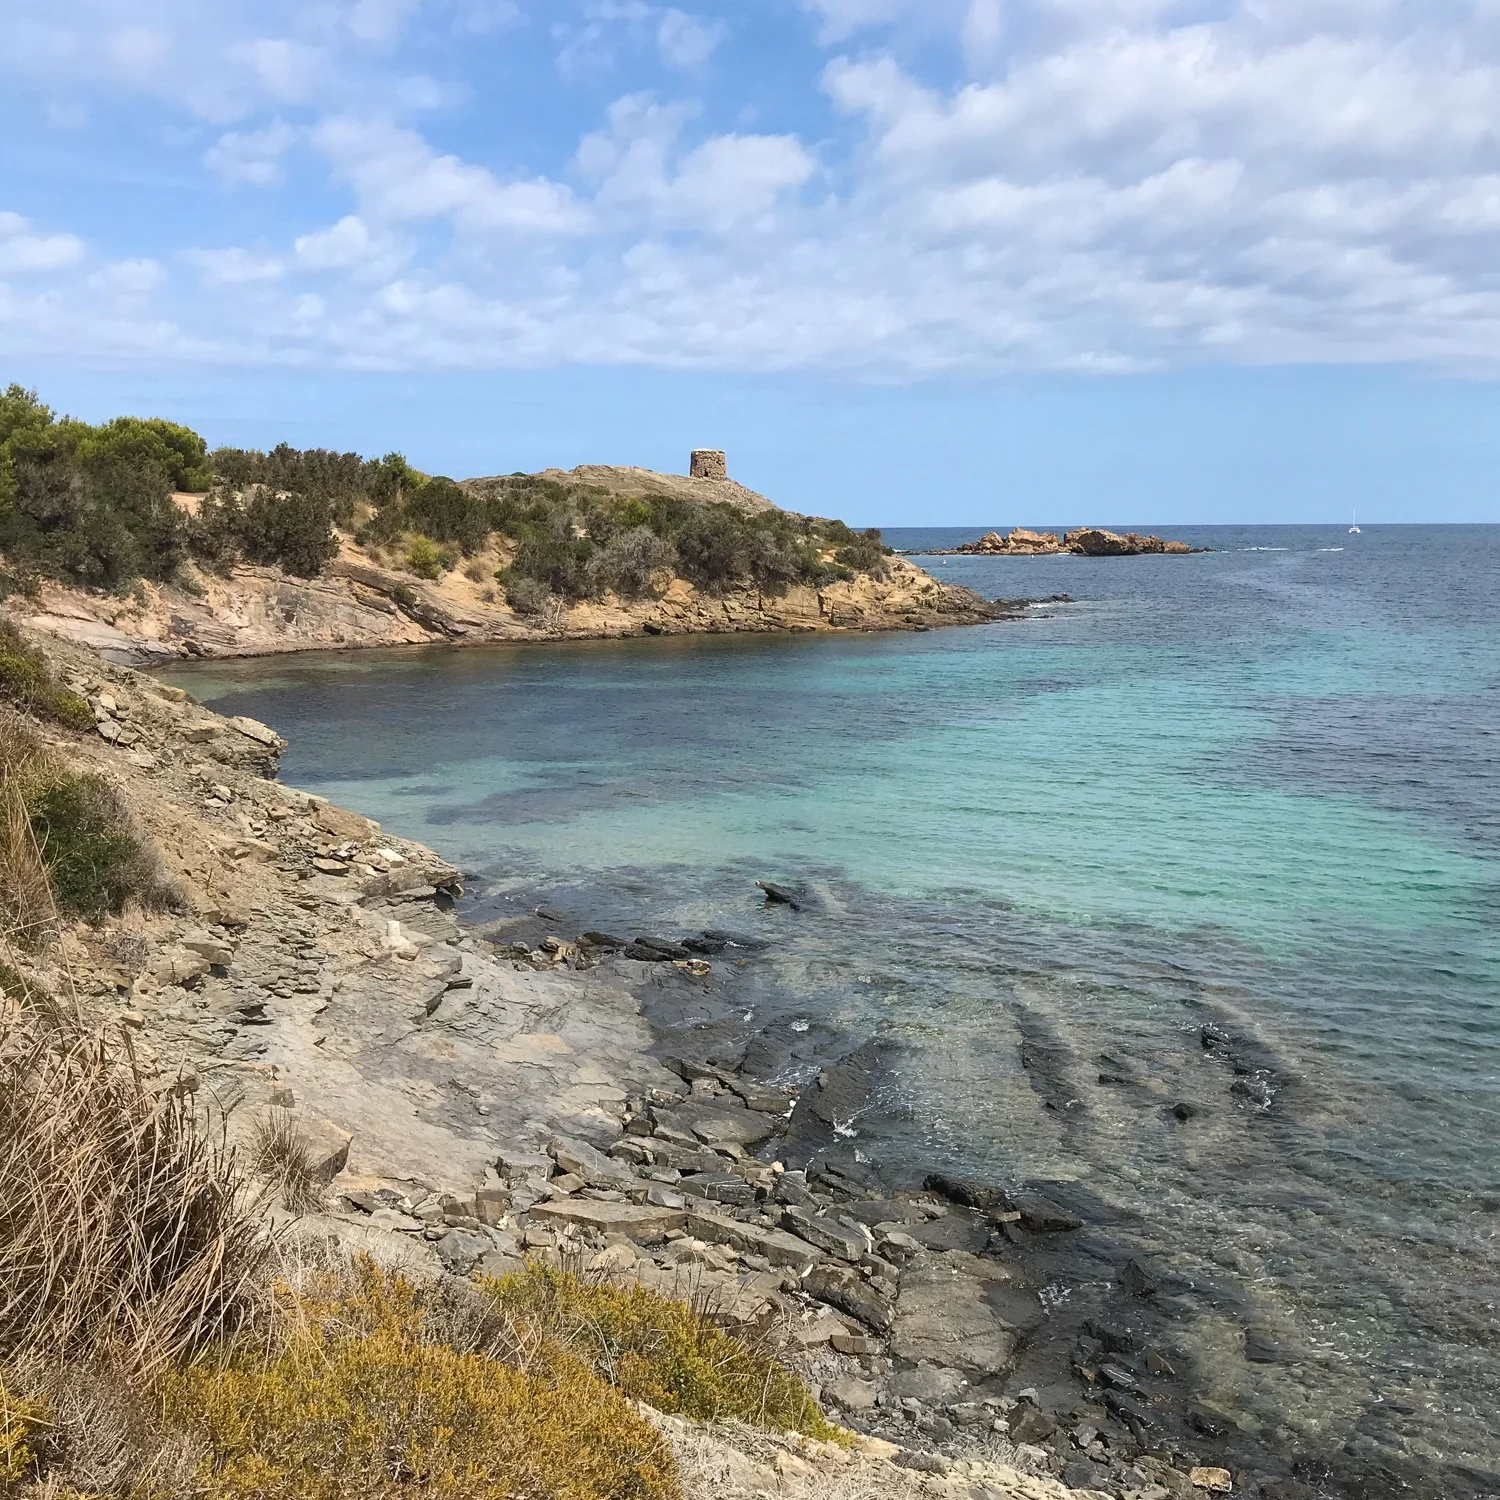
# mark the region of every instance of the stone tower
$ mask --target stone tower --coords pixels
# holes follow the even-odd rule
[[[695,450],[691,453],[690,464],[690,476],[694,478],[711,479],[727,479],[727,458],[725,452],[716,450]]]

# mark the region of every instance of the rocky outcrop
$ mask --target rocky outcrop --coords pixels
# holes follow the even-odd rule
[[[983,622],[1006,616],[1013,608],[985,601],[970,590],[940,583],[904,558],[891,558],[885,579],[863,574],[819,588],[797,586],[775,596],[748,584],[715,595],[677,577],[656,597],[629,601],[609,594],[542,618],[516,614],[490,580],[500,557],[486,557],[475,578],[458,568],[432,583],[380,563],[347,541],[322,577],[310,580],[292,578],[275,569],[239,565],[226,577],[190,570],[176,586],[143,585],[129,598],[44,585],[35,597],[7,600],[4,612],[34,630],[87,646],[117,664],[143,666],[184,658],[217,658],[297,651],[399,646],[434,642],[473,643],[702,633],[856,631],[923,628]]]
[[[1063,534],[1040,532],[1018,527],[1005,535],[993,530],[977,540],[951,549],[936,549],[923,555],[1028,556],[1068,554],[1087,556],[1126,556],[1150,554],[1183,555],[1207,549],[1196,549],[1183,542],[1135,533],[1119,534],[1098,528],[1079,528]]]
[[[1197,550],[1180,541],[1168,540],[1152,535],[1129,533],[1122,535],[1098,528],[1082,528],[1068,533],[1065,539],[1066,549],[1081,556],[1125,556],[1151,554],[1185,555]]]

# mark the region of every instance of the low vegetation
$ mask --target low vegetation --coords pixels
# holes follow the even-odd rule
[[[71,772],[31,718],[7,709],[0,718],[0,806],[11,810],[0,855],[5,907],[0,916],[0,1492],[35,1499],[87,1496],[142,1500],[680,1500],[672,1452],[635,1403],[687,1415],[832,1434],[807,1389],[764,1348],[731,1335],[703,1310],[539,1264],[497,1281],[408,1280],[363,1257],[351,1263],[277,1237],[262,1211],[266,1191],[295,1213],[321,1207],[305,1149],[286,1119],[253,1132],[243,1172],[184,1081],[145,1082],[124,1032],[93,1027],[35,980],[37,949],[50,949],[67,915],[92,913],[99,890],[135,900],[106,873],[148,856],[116,794],[96,778]]]
[[[141,579],[162,583],[178,579],[188,561],[220,573],[241,562],[279,567],[298,577],[317,577],[338,553],[340,531],[393,557],[416,577],[432,581],[482,553],[516,611],[533,616],[610,593],[628,600],[653,596],[677,575],[712,593],[749,585],[777,596],[796,584],[820,586],[861,573],[885,576],[889,555],[876,531],[854,532],[843,524],[774,510],[748,516],[733,507],[650,493],[622,497],[583,483],[519,474],[477,484],[421,474],[396,453],[375,460],[324,450],[208,450],[196,432],[160,419],[122,418],[97,426],[58,416],[32,392],[12,384],[0,401],[0,593],[54,578],[79,586],[125,592]],[[194,514],[173,501],[181,490],[204,495]]]
[[[769,1354],[728,1333],[702,1312],[639,1287],[583,1278],[535,1262],[525,1271],[485,1283],[486,1296],[513,1324],[555,1342],[627,1395],[665,1412],[710,1421],[733,1419],[828,1440],[836,1435],[803,1383]]]
[[[58,684],[43,654],[25,641],[18,630],[8,622],[0,620],[0,704],[77,731],[91,730],[94,724],[93,715],[86,701],[77,694]]]
[[[97,921],[132,904],[151,910],[170,909],[180,901],[115,788],[101,775],[77,772],[65,766],[21,715],[0,708],[0,935],[28,943],[47,938],[67,917]]]

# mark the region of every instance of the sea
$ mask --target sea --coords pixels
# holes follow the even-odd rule
[[[995,598],[1035,600],[1015,620],[919,633],[665,638],[311,655],[201,664],[170,676],[216,709],[266,720],[290,739],[282,776],[437,848],[470,873],[466,917],[492,933],[595,930],[674,937],[706,928],[739,935],[719,980],[685,995],[664,978],[645,1001],[671,1043],[724,1052],[765,1076],[799,1084],[852,1059],[861,1084],[812,1150],[844,1149],[903,1186],[936,1167],[998,1182],[1076,1183],[1116,1231],[1190,1283],[1232,1286],[1262,1345],[1248,1358],[1243,1317],[1202,1313],[1184,1335],[1211,1404],[1274,1446],[1386,1461],[1413,1493],[1500,1494],[1500,526],[1171,527],[1202,553],[1117,559],[917,557],[936,576]],[[887,529],[886,542],[907,551],[953,546],[987,529]],[[796,891],[800,909],[764,903],[757,879]]]

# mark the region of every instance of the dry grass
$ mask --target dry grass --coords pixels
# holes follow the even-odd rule
[[[484,1283],[485,1293],[515,1327],[563,1347],[624,1393],[659,1410],[703,1420],[739,1419],[760,1426],[797,1431],[822,1439],[835,1438],[838,1431],[825,1419],[804,1383],[768,1353],[723,1330],[706,1312],[635,1286],[618,1286],[532,1263],[525,1271]]]
[[[242,1196],[230,1159],[204,1137],[187,1099],[172,1091],[154,1097],[144,1089],[127,1054],[68,1020],[21,1011],[0,1017],[0,1360],[107,1360],[129,1371],[148,1372],[183,1358],[238,1325],[250,1310],[267,1243],[258,1218]]]
[[[26,800],[26,791],[46,764],[46,749],[31,729],[15,715],[0,712],[0,929],[10,941],[32,948],[50,939],[58,929],[58,913],[42,855],[33,831]]]
[[[363,1261],[348,1278],[332,1273],[285,1300],[277,1347],[271,1352],[253,1342],[227,1364],[174,1371],[163,1382],[163,1409],[168,1426],[200,1436],[207,1448],[197,1472],[198,1491],[214,1500],[341,1500],[422,1495],[454,1500],[677,1500],[679,1492],[667,1444],[622,1397],[566,1352],[554,1349],[525,1370],[434,1336],[450,1322],[437,1294]]]
[[[257,1121],[250,1143],[249,1168],[276,1196],[284,1208],[293,1213],[314,1212],[324,1206],[325,1194],[315,1176],[308,1144],[297,1128],[296,1122],[286,1110],[273,1109]]]

